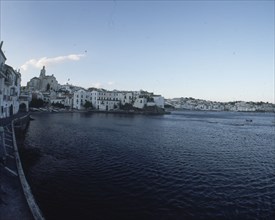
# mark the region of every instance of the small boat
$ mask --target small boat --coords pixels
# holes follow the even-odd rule
[[[246,122],[252,122],[254,120],[250,119],[246,119]]]

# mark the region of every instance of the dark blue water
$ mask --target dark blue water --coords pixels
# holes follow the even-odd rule
[[[275,122],[274,114],[254,113],[196,112],[178,112],[170,115],[157,116],[70,113],[58,114],[36,114],[32,116],[35,120],[29,126],[24,144],[25,151],[36,152],[38,159],[26,168],[27,176],[38,203],[47,219],[198,219],[202,218],[213,219],[274,219],[275,215]],[[246,119],[253,119],[247,123]]]

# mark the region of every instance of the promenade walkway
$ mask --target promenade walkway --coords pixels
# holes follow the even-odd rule
[[[22,188],[22,186],[18,174],[16,163],[15,151],[14,147],[12,129],[11,123],[13,119],[18,118],[24,116],[24,114],[17,114],[10,118],[6,119],[0,119],[0,219],[7,220],[32,220],[33,216],[30,210]]]

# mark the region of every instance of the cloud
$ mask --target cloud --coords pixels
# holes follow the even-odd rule
[[[103,84],[99,82],[95,83],[94,83],[90,86],[97,88],[101,88]]]
[[[24,63],[20,68],[26,71],[29,67],[42,68],[43,66],[47,66],[55,64],[58,64],[67,61],[77,61],[81,59],[83,57],[85,57],[85,54],[70,54],[70,55],[54,57],[52,58],[45,57],[38,59],[31,59]]]
[[[110,86],[115,84],[116,83],[111,81],[107,83],[107,85],[111,85]]]
[[[110,81],[106,83],[104,82],[105,83],[100,82],[96,82],[91,84],[91,87],[99,88],[103,88],[107,86],[111,86],[115,84],[115,82]]]

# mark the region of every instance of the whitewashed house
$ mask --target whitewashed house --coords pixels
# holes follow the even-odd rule
[[[20,72],[15,70],[10,66],[6,64],[5,63],[7,59],[6,58],[2,50],[2,49],[3,42],[0,43],[0,118],[3,118],[11,116],[19,112],[19,100],[20,90],[21,76]]]
[[[99,91],[98,96],[98,98],[96,108],[99,110],[107,110],[105,111],[117,109],[119,108],[120,101],[119,98],[119,94],[117,92],[105,91]]]
[[[133,107],[141,109],[145,107],[146,106],[150,107],[155,106],[156,106],[163,109],[164,107],[164,97],[163,97],[160,95],[153,95],[149,93],[148,93],[144,96],[145,95],[140,95],[139,97],[135,99],[133,106]]]
[[[256,108],[252,106],[248,103],[243,101],[239,101],[241,102],[238,102],[235,104],[237,111],[255,111],[256,109]]]
[[[90,92],[90,101],[92,104],[94,108],[97,108],[98,105],[99,91],[94,90]]]
[[[154,95],[153,98],[154,102],[156,105],[157,106],[161,108],[164,108],[164,104],[165,100],[164,102],[164,97],[163,97],[160,95]]]
[[[67,108],[72,109],[73,107],[73,94],[67,94],[65,95],[64,106]]]
[[[147,98],[144,97],[140,97],[136,99],[133,105],[133,107],[137,108],[142,109],[147,105]]]
[[[141,91],[132,91],[133,96],[133,100],[137,99],[141,94]]]
[[[65,105],[65,101],[66,97],[58,97],[54,99],[51,99],[50,102],[52,104],[57,104],[57,103]]]
[[[89,92],[87,92],[87,91],[83,89],[78,89],[80,90],[75,91],[73,95],[73,108],[76,109],[81,110],[79,109],[84,109],[84,105],[86,101],[89,101]]]
[[[117,94],[119,101],[120,99],[121,104],[124,105],[127,103],[130,104],[134,101],[133,93],[131,92],[118,92],[118,96]]]

